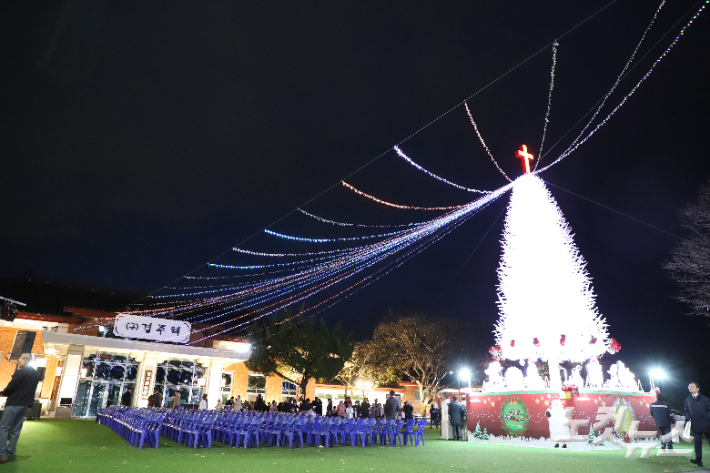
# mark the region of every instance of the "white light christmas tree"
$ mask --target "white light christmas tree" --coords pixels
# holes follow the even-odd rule
[[[534,361],[538,359],[549,363],[552,387],[558,384],[559,376],[553,376],[560,361],[583,362],[604,353],[609,342],[606,322],[596,309],[595,298],[585,261],[574,243],[572,233],[559,208],[541,179],[533,174],[526,174],[516,180],[507,212],[502,245],[503,251],[498,271],[499,281],[498,289],[500,318],[496,326],[496,339],[502,358]]]

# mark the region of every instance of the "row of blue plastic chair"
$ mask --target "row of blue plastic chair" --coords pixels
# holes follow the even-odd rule
[[[352,446],[397,445],[424,445],[424,428],[426,421],[389,421],[370,419],[346,419],[335,417],[306,416],[293,414],[253,412],[231,412],[171,410],[163,408],[129,408],[113,406],[104,410],[97,415],[97,422],[107,425],[124,437],[133,445],[142,448],[144,439],[148,439],[148,445],[158,447],[158,434],[195,449],[200,445],[210,449],[213,439],[229,445],[258,448],[265,444],[283,447],[287,440],[290,449],[295,443],[302,448],[306,445],[340,446],[348,443]]]
[[[101,424],[109,427],[127,440],[130,445],[143,449],[144,441],[149,446],[158,448],[159,442],[159,434],[164,416],[163,413],[131,408],[116,406],[112,406],[98,413],[96,417],[96,421]]]

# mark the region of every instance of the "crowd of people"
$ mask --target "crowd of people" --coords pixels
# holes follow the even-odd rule
[[[335,404],[332,398],[328,398],[325,403],[318,397],[302,399],[298,402],[294,396],[278,403],[274,400],[267,402],[261,395],[257,395],[253,402],[248,400],[242,400],[241,396],[232,396],[223,403],[219,399],[214,409],[219,411],[227,407],[237,410],[270,412],[299,413],[306,415],[323,416],[334,416],[350,418],[399,419],[409,420],[414,419],[414,408],[411,402],[407,401],[401,403],[392,389],[383,404],[377,398],[371,403],[368,397],[353,401],[349,395]],[[436,403],[432,402],[423,404],[422,416],[426,416],[426,409],[430,406],[431,427],[439,427],[441,420],[441,412]],[[153,394],[148,397],[148,407],[158,407],[163,405],[162,393],[156,389]],[[132,393],[127,391],[122,398],[122,405],[131,406]],[[204,410],[208,409],[207,395],[203,394],[197,409]],[[179,393],[175,391],[169,407],[173,408],[180,405]]]
[[[335,416],[347,418],[393,418],[412,419],[414,409],[411,402],[405,402],[400,408],[400,402],[392,390],[385,403],[380,403],[378,398],[371,403],[368,397],[363,398],[362,402],[358,400],[353,401],[349,395],[335,404],[330,397],[326,402],[315,396],[313,400],[306,398],[299,401],[292,397],[278,403],[274,400],[269,403],[259,394],[253,402],[242,400],[240,396],[233,396],[222,405],[219,401],[215,409],[219,409],[229,406],[236,410],[261,411],[292,413],[300,413],[305,415],[324,416]]]

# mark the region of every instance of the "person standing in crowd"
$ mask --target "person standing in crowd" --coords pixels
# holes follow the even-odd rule
[[[231,396],[225,403],[225,407],[230,406],[231,406],[234,408],[235,401],[234,400],[234,396]]]
[[[201,398],[201,400],[198,407],[198,410],[206,410],[208,409],[207,394],[203,394]]]
[[[379,404],[378,399],[375,399],[374,403],[372,404],[371,413],[372,417],[379,419],[380,417],[379,412],[380,406],[380,402]]]
[[[0,463],[6,463],[15,452],[25,417],[29,409],[33,406],[37,385],[41,379],[41,375],[29,364],[33,358],[31,354],[23,353],[17,361],[17,369],[6,387],[0,394],[7,397],[4,410],[0,422]]]
[[[453,401],[448,405],[448,410],[450,422],[453,429],[453,436],[455,441],[462,440],[461,429],[463,421],[464,413],[464,408],[462,404],[458,402],[458,398],[457,395],[453,395]]]
[[[162,393],[159,389],[154,389],[154,391],[153,395],[154,399],[153,403],[154,407],[161,408],[163,403],[163,398]]]
[[[301,404],[299,407],[299,413],[304,414],[308,414],[312,407],[311,404],[309,397],[301,402]]]
[[[413,420],[413,412],[414,408],[413,407],[409,401],[406,401],[402,410],[404,414],[404,417],[405,421],[408,420]]]
[[[660,392],[657,392],[657,400],[650,405],[650,412],[655,422],[656,426],[660,431],[661,435],[665,435],[669,433],[675,422],[671,417],[669,408],[664,395]],[[662,449],[673,449],[672,440],[662,444]]]
[[[431,403],[430,414],[430,429],[433,427],[439,428],[440,424],[440,411],[437,407],[435,403]]]
[[[685,420],[691,422],[691,428],[694,439],[694,443],[696,458],[689,461],[699,466],[703,467],[702,456],[702,439],[704,434],[710,445],[710,398],[699,393],[700,387],[698,383],[694,381],[688,385],[690,394],[685,401]]]
[[[322,416],[323,414],[323,406],[321,398],[315,397],[314,402],[315,408],[315,412],[317,416]]]
[[[387,420],[395,420],[399,409],[399,400],[395,396],[394,390],[390,390],[390,397],[386,401],[384,408],[384,415]]]
[[[175,409],[173,408],[179,407],[181,403],[180,394],[178,390],[176,390],[175,389],[170,407],[171,408]]]
[[[326,407],[326,416],[333,416],[333,409],[332,398],[328,398],[327,404]]]
[[[233,403],[233,409],[236,411],[241,411],[242,409],[242,402],[241,397],[239,394],[236,399]]]
[[[272,400],[269,410],[270,413],[274,413],[278,412],[278,406],[275,400]]]
[[[345,415],[346,408],[344,402],[341,400],[338,405],[336,411],[338,417],[344,417]]]
[[[361,417],[364,418],[369,418],[370,416],[370,405],[368,399],[369,398],[364,398],[362,403],[360,407],[361,411]]]
[[[261,394],[258,394],[253,404],[253,410],[259,412],[266,410],[265,407],[266,407],[262,397]]]
[[[218,400],[215,406],[215,411],[219,412],[223,411],[224,407],[224,406],[222,403],[221,399],[218,399]]]
[[[121,400],[121,404],[124,406],[130,407],[132,403],[133,391],[130,387],[123,393]]]
[[[148,396],[148,406],[146,407],[155,407],[155,394],[150,394],[152,395]]]

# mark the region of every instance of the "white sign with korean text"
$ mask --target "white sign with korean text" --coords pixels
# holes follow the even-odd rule
[[[114,334],[120,337],[134,338],[168,342],[185,343],[189,341],[191,330],[191,324],[183,321],[168,319],[164,319],[126,314],[117,314],[114,325]]]

